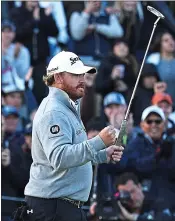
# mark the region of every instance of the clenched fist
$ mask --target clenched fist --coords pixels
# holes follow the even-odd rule
[[[99,136],[100,136],[104,143],[107,147],[113,145],[115,143],[116,137],[116,132],[113,126],[108,126],[106,127],[102,130],[101,131],[99,134]]]

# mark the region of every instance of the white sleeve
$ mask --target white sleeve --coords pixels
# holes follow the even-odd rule
[[[96,31],[99,33],[104,35],[109,38],[113,38],[122,37],[124,33],[123,30],[123,29],[118,20],[116,15],[110,15],[109,20],[109,24],[98,24],[96,27]]]
[[[89,18],[89,14],[83,12],[81,13],[77,12],[73,12],[70,18],[70,31],[73,39],[76,40],[81,40],[85,37],[87,28],[88,28],[89,24],[88,22]]]

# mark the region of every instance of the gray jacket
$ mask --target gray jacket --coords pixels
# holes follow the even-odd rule
[[[30,178],[25,190],[25,195],[46,198],[66,197],[77,200],[86,201],[88,200],[92,182],[92,166],[91,162],[96,163],[105,163],[107,160],[105,145],[99,135],[89,140],[88,141],[85,129],[80,117],[80,103],[78,106],[77,111],[72,105],[70,99],[64,91],[53,87],[49,87],[49,95],[43,100],[35,116],[33,124],[32,141],[32,155],[33,161],[30,172]]]

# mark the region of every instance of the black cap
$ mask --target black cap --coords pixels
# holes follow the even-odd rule
[[[122,37],[118,37],[120,38],[116,38],[113,42],[113,47],[118,44],[123,43],[127,45],[128,45],[128,41],[124,38]]]
[[[16,27],[15,26],[12,22],[8,20],[4,20],[1,25],[1,31],[3,31],[7,28],[14,32],[16,31]]]
[[[158,73],[157,69],[155,65],[151,63],[148,63],[144,64],[144,66],[142,72],[142,76],[146,76],[144,77],[149,76],[154,76],[158,78]]]

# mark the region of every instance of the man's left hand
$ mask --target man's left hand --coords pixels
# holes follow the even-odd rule
[[[111,146],[107,148],[106,148],[108,163],[111,159],[112,160],[116,162],[119,162],[121,159],[123,152],[124,148],[121,146],[111,145],[113,146]]]
[[[125,220],[130,221],[137,221],[137,219],[139,215],[137,214],[128,212],[122,205],[120,202],[121,201],[118,201],[118,205],[119,205],[121,211],[120,218],[122,220],[124,220],[127,221]]]

